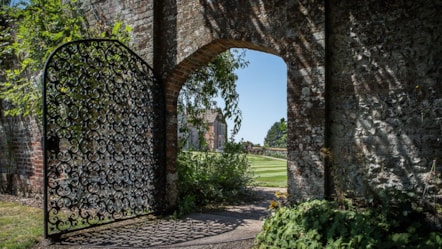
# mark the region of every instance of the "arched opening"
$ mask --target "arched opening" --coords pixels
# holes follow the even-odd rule
[[[242,123],[241,128],[235,137],[235,141],[243,144],[246,148],[255,178],[256,186],[279,187],[287,188],[287,137],[286,130],[284,126],[287,119],[287,66],[281,57],[258,51],[248,49],[246,52],[246,59],[250,62],[246,68],[235,70],[238,77],[236,85],[239,96],[239,106],[242,112]],[[233,121],[228,119],[227,126],[233,127]],[[280,121],[283,119],[284,124]]]
[[[273,123],[281,121],[281,119],[287,120],[287,66],[275,51],[266,48],[260,47],[244,41],[218,40],[205,46],[186,58],[174,68],[165,81],[166,103],[166,107],[168,115],[167,120],[167,187],[168,199],[171,207],[175,207],[178,195],[178,177],[176,165],[177,153],[179,148],[177,131],[179,122],[178,123],[177,101],[180,91],[188,76],[199,67],[209,63],[215,56],[231,48],[239,48],[250,49],[252,54],[264,57],[263,61],[259,67],[268,67],[268,71],[264,70],[271,77],[276,74],[271,72],[272,68],[278,65],[272,64],[270,67],[268,58],[271,57],[271,61],[278,61],[279,67],[282,67],[278,73],[280,77],[279,82],[268,83],[260,82],[267,87],[261,94],[270,94],[276,92],[270,89],[272,85],[277,84],[283,89],[279,94],[272,96],[273,100],[277,99],[282,100],[283,104],[276,107],[271,103],[265,106],[269,110],[277,108],[279,112],[272,111],[271,115],[277,115],[278,117],[265,118],[265,113],[259,112],[260,107],[256,108],[255,113],[257,109],[260,122],[264,123],[261,127],[261,134],[253,138],[255,145],[264,145],[263,139]],[[249,88],[260,88],[249,84],[244,84],[245,92]],[[285,167],[283,173],[287,178],[287,168]],[[247,70],[253,74],[252,70],[245,68]],[[240,133],[237,139],[241,140]],[[244,131],[248,128],[242,126]]]

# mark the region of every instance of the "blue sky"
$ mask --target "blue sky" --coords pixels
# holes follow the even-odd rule
[[[29,3],[29,0],[12,0],[11,2],[11,6],[12,5],[23,2],[28,3]]]
[[[273,124],[283,118],[287,119],[287,93],[286,89],[287,81],[287,68],[285,63],[280,57],[265,53],[247,49],[246,58],[250,63],[245,69],[240,69],[234,72],[238,75],[237,88],[239,95],[239,105],[243,116],[241,128],[235,138],[236,142],[242,139],[258,144],[263,145],[267,132]],[[233,122],[228,120],[229,137],[230,135],[230,130],[233,126]]]

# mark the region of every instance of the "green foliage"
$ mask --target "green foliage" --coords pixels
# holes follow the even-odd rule
[[[11,0],[0,0],[0,6],[9,6],[11,4]]]
[[[177,166],[179,178],[180,202],[180,208],[179,213],[184,214],[189,212],[198,207],[213,203],[228,202],[233,202],[239,197],[247,194],[247,187],[251,182],[250,167],[245,154],[241,154],[236,151],[232,151],[228,153],[188,152],[183,151],[178,154]]]
[[[74,40],[96,37],[114,38],[126,43],[128,43],[130,28],[117,21],[112,28],[99,24],[93,28],[89,25],[82,12],[80,3],[76,0],[69,1],[53,0],[32,0],[23,8],[5,7],[1,9],[2,15],[7,19],[0,31],[0,40],[7,40],[1,45],[0,60],[8,65],[0,83],[0,98],[12,104],[4,111],[5,115],[17,116],[34,114],[40,116],[42,112],[41,103],[41,79],[40,75],[43,69],[44,62],[51,52],[63,43]]]
[[[241,142],[237,143],[233,142],[229,142],[225,144],[224,152],[227,153],[235,154],[236,153],[246,153],[244,145]]]
[[[248,65],[248,61],[245,61],[245,49],[241,52],[235,50],[229,51],[220,54],[206,66],[199,69],[189,76],[189,78],[182,87],[178,100],[178,111],[179,115],[189,117],[188,122],[200,132],[200,137],[202,137],[207,125],[203,120],[205,110],[216,110],[220,108],[215,98],[221,98],[225,106],[221,109],[224,119],[234,119],[234,126],[232,130],[232,135],[236,134],[240,128],[242,115],[239,106],[239,96],[236,90],[236,81],[238,77],[234,72],[237,69],[244,68]],[[186,132],[185,127],[181,127],[180,132]],[[204,139],[199,140],[204,142]]]
[[[287,127],[286,122],[284,118],[280,118],[282,119],[278,122],[275,122],[268,131],[266,136],[264,140],[264,146],[268,147],[279,148],[286,148],[287,146]]]
[[[440,234],[433,230],[426,224],[420,212],[407,213],[408,219],[404,219],[403,215],[389,208],[390,212],[373,208],[367,208],[363,209],[355,207],[349,199],[341,202],[333,202],[322,200],[315,200],[306,202],[292,208],[286,207],[279,208],[265,222],[262,230],[257,236],[255,241],[258,248],[442,248],[442,238]]]
[[[276,158],[283,159],[287,159],[287,151],[285,150],[280,150],[265,148],[262,152],[263,155]]]

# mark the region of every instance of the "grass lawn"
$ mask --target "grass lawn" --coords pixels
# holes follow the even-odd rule
[[[43,210],[38,208],[24,206],[14,203],[0,201],[0,249],[8,248],[6,249],[31,248],[43,237]]]
[[[254,173],[255,179],[257,186],[276,187],[287,187],[287,161],[280,159],[272,158],[256,155],[252,155],[248,154],[248,160],[251,165],[252,172]]]

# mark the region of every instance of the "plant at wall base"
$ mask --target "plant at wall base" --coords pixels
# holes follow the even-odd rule
[[[255,239],[255,248],[429,248],[442,248],[441,223],[441,218],[436,205],[432,205],[432,208],[425,208],[421,201],[425,197],[415,193],[396,189],[377,189],[365,197],[365,202],[345,198],[350,194],[342,189],[335,182],[339,194],[334,201],[316,200],[303,203],[293,207],[274,205],[276,209],[272,215],[266,219],[262,230]],[[438,176],[434,169],[436,162],[433,161],[433,166],[427,182],[428,186],[436,183]],[[329,150],[325,148],[321,150],[321,155],[332,162],[333,156]]]
[[[442,182],[440,178],[441,174],[436,172],[436,166],[437,160],[433,160],[431,168],[424,180],[423,192],[415,189],[405,189],[393,187],[373,189],[365,196],[366,203],[365,204],[369,206],[381,207],[380,211],[385,213],[385,215],[392,215],[405,222],[410,220],[409,214],[418,213],[424,214],[425,218],[432,227],[442,229],[442,212],[440,209],[440,203],[438,203],[438,193],[439,187]]]
[[[429,173],[425,180],[425,185],[423,193],[419,203],[420,205],[424,205],[428,207],[428,209],[433,210],[434,214],[438,216],[442,216],[442,203],[438,203],[437,200],[437,193],[434,189],[438,189],[434,187],[437,186],[441,186],[442,182],[442,174],[441,172],[437,172],[436,167],[437,169],[437,159],[432,160],[432,165]],[[431,188],[433,188],[433,192],[433,194],[429,193]]]
[[[250,171],[250,167],[246,155],[234,150],[229,150],[229,144],[226,145],[227,150],[222,153],[196,152],[182,152],[178,154],[177,166],[179,178],[179,187],[180,191],[178,216],[188,213],[198,207],[202,207],[208,204],[227,202],[229,203],[237,201],[239,197],[243,197],[249,195],[247,186],[251,184],[252,179]]]
[[[280,208],[286,206],[288,203],[288,193],[286,192],[283,193],[283,192],[278,191],[274,193],[275,200],[271,200],[270,202],[269,209],[271,210],[275,210],[278,208]]]
[[[424,220],[419,218],[422,213],[416,212],[408,213],[408,221],[391,209],[387,211],[375,208],[362,208],[355,206],[351,200],[347,199],[343,202],[339,202],[320,200],[315,200],[303,203],[293,207],[283,207],[276,210],[270,217],[265,220],[262,231],[255,238],[255,248],[442,248],[442,237],[438,231],[430,228]]]

